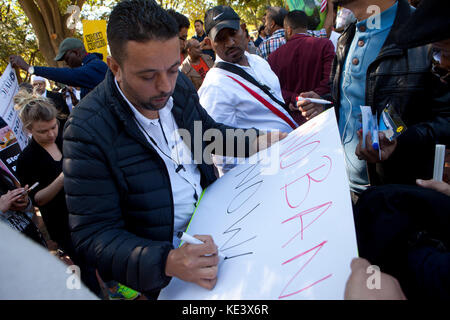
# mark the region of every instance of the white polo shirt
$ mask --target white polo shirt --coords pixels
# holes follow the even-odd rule
[[[178,231],[185,231],[188,224],[195,209],[196,198],[198,199],[203,191],[200,184],[201,176],[199,169],[192,159],[192,154],[177,132],[178,128],[171,111],[173,107],[173,99],[171,96],[163,108],[159,110],[159,119],[148,119],[137,110],[124,95],[119,86],[116,80],[114,80],[119,91],[132,110],[139,128],[143,133],[147,140],[154,148],[165,163],[169,176],[173,195],[174,207],[174,227],[173,244],[176,249],[180,242],[176,235]],[[176,172],[180,164],[185,168]],[[152,142],[149,136],[153,139],[156,145]]]
[[[238,128],[255,128],[260,130],[290,132],[293,130],[287,122],[276,115],[253,96],[239,84],[227,76],[231,76],[244,84],[257,93],[281,112],[294,123],[296,123],[292,118],[287,111],[274,101],[259,88],[244,79],[238,75],[220,68],[212,68],[207,74],[198,92],[201,104],[215,121],[221,123]],[[260,83],[266,85],[271,88],[271,92],[279,101],[283,101],[279,79],[271,69],[267,61],[259,56],[245,52],[249,66],[234,65],[243,69]],[[231,169],[234,165],[220,165],[223,157],[214,156],[214,160],[220,172],[226,172]],[[218,55],[215,62],[224,62]],[[226,158],[228,163],[230,159]]]

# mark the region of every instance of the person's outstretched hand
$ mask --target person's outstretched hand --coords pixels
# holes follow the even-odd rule
[[[11,55],[9,58],[11,64],[13,68],[18,67],[22,69],[23,70],[28,71],[29,66],[21,56],[15,55]]]
[[[370,264],[366,259],[360,258],[354,258],[351,263],[351,274],[346,284],[344,298],[347,300],[407,300],[397,280],[393,277],[380,271],[379,288],[370,289],[368,285],[368,278],[373,276],[374,274],[367,271]]]
[[[416,181],[417,185],[421,186],[422,187],[432,189],[447,195],[448,196],[450,196],[450,185],[445,182],[433,180],[425,180],[417,179]]]

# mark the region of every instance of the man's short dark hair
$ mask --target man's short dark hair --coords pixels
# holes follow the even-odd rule
[[[292,10],[294,11],[290,11],[286,16],[284,20],[287,25],[288,26],[295,30],[298,29],[307,29],[308,23],[308,17],[304,11],[296,10]]]
[[[202,25],[204,24],[202,20],[198,19],[196,20],[195,20],[194,24],[198,22]]]
[[[172,9],[168,9],[167,12],[170,15],[175,19],[178,26],[178,31],[181,31],[181,29],[190,27],[190,23],[188,18],[182,14]]]
[[[178,31],[176,21],[162,8],[153,0],[124,0],[117,4],[113,9],[110,15],[107,28],[107,37],[110,48],[111,54],[119,63],[125,59],[125,52],[124,47],[128,41],[146,42],[150,40],[167,40],[178,36]]]
[[[283,24],[284,20],[285,17],[288,12],[285,8],[279,7],[268,7],[266,10],[266,17],[268,17],[275,22],[275,24],[282,28],[283,28]]]

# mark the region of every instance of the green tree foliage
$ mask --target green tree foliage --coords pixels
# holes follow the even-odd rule
[[[56,63],[53,59],[57,53],[60,42],[65,38],[73,36],[80,37],[80,31],[75,27],[68,26],[68,20],[71,16],[75,16],[77,21],[84,18],[104,18],[100,16],[95,17],[91,11],[87,14],[82,11],[85,4],[93,11],[99,7],[112,6],[118,0],[0,0],[1,23],[0,26],[1,35],[0,42],[0,70],[3,71],[7,64],[9,55],[14,54],[20,54],[27,61],[38,65],[61,66],[63,63]],[[72,15],[73,11],[78,11],[81,15]],[[73,8],[79,8],[79,10],[73,10]]]
[[[271,6],[277,6],[286,7],[286,4],[284,0],[277,0],[273,1],[263,0],[237,0],[233,1],[228,1],[227,5],[231,6],[239,15],[241,18],[242,22],[245,22],[249,31],[253,30],[257,30],[259,26],[263,24],[263,15],[264,17],[266,7]]]
[[[57,52],[59,44],[65,37],[72,36],[81,37],[82,28],[67,28],[67,21],[71,15],[70,6],[79,6],[81,15],[79,19],[106,19],[111,9],[120,0],[0,0],[0,74],[7,67],[9,54],[21,54],[26,61],[36,65],[60,66],[53,59]],[[205,12],[210,8],[216,5],[230,5],[240,15],[242,22],[247,24],[249,31],[255,30],[261,25],[266,6],[286,6],[285,0],[198,0],[194,1],[178,0],[157,0],[163,8],[172,8],[188,17],[191,22],[190,35],[194,34],[194,22],[197,18],[203,21]]]
[[[226,5],[230,6],[238,13],[241,18],[242,22],[246,24],[249,31],[257,29],[263,23],[262,19],[264,15],[266,6],[281,6],[286,7],[286,0],[213,0],[203,0],[191,1],[169,0],[159,0],[160,5],[165,8],[172,8],[188,17],[191,22],[191,27],[189,31],[190,36],[194,34],[194,29],[193,22],[198,19],[203,20],[206,11],[216,5]]]
[[[18,4],[7,0],[0,0],[0,75],[9,63],[9,56],[12,54],[21,54],[27,62],[43,63],[44,59],[39,51],[32,27],[27,17],[26,17]]]

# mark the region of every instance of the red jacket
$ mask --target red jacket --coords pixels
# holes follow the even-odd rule
[[[331,66],[335,55],[335,50],[331,41],[326,38],[318,38],[302,34],[295,34],[289,41],[274,52],[269,56],[268,61],[272,69],[277,75],[280,81],[283,97],[288,106],[290,102],[296,104],[296,98],[300,93],[308,91],[313,91],[320,95],[330,93],[329,78],[331,70]],[[290,112],[298,123],[298,115],[295,115]]]

